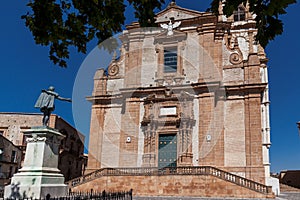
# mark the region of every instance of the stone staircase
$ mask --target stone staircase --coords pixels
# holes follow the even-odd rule
[[[283,193],[291,193],[289,192],[294,193],[300,193],[300,189],[298,188],[293,187],[282,183],[280,183],[280,192]]]
[[[208,166],[191,167],[179,167],[161,168],[163,169],[155,168],[106,168],[100,169],[91,173],[75,179],[71,180],[67,183],[70,189],[75,188],[83,184],[86,184],[102,177],[127,176],[125,177],[145,176],[149,177],[150,176],[191,176],[204,177],[202,176],[214,177],[220,180],[220,179],[226,182],[229,182],[233,184],[256,192],[262,194],[266,197],[272,198],[274,195],[272,192],[272,186],[267,186],[262,184],[219,169],[214,167]]]

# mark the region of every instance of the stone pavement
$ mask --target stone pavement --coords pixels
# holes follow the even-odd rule
[[[279,195],[280,196],[275,199],[282,200],[300,200],[300,192],[285,192],[287,193],[283,193]]]
[[[202,200],[240,200],[272,200],[270,199],[266,199],[248,198],[250,199],[242,198],[244,199],[238,198],[240,199],[232,198],[214,198],[196,197],[133,197],[133,200],[199,200],[197,199]],[[300,192],[294,193],[290,192],[288,193],[283,193],[276,197],[276,200],[300,200]]]

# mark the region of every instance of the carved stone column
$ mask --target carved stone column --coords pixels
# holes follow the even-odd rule
[[[192,133],[193,127],[195,124],[193,108],[193,102],[194,96],[191,94],[187,92],[182,91],[179,96],[180,104],[181,108],[179,129],[179,141],[180,145],[179,150],[179,158],[178,165],[181,166],[192,166],[193,164],[192,142]]]
[[[179,160],[178,165],[181,166],[192,166],[193,162],[192,143],[192,124],[194,120],[188,119],[183,119],[185,118],[181,119],[181,125],[179,129]]]
[[[144,133],[144,146],[143,163],[143,167],[153,167],[155,166],[156,158],[156,136],[155,124],[152,122],[149,123],[143,127]]]

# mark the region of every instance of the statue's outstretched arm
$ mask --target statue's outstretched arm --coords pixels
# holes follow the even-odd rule
[[[65,98],[58,96],[57,95],[57,99],[64,101],[72,102],[73,101],[69,98]]]

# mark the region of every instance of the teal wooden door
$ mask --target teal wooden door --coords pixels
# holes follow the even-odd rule
[[[159,143],[158,162],[158,166],[159,168],[170,167],[176,167],[177,165],[177,139],[176,134],[162,134],[160,135],[159,136]]]

